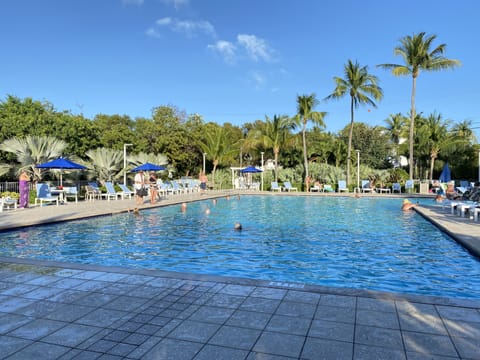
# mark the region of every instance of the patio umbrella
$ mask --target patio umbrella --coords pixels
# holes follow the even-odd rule
[[[74,162],[68,159],[66,159],[61,157],[56,159],[55,159],[46,163],[40,164],[36,166],[37,168],[50,169],[59,169],[60,171],[60,186],[62,186],[62,170],[77,170],[86,169],[86,167],[80,164]]]
[[[447,183],[451,181],[451,172],[447,162],[445,164],[439,177],[439,181],[443,183]]]
[[[262,172],[262,170],[257,168],[253,166],[249,166],[241,170],[242,173],[257,173]]]
[[[166,170],[166,168],[164,166],[152,164],[153,163],[145,163],[131,170],[132,172],[145,171],[157,171]]]

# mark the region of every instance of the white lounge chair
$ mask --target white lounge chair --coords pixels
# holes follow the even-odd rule
[[[281,189],[279,185],[278,186],[278,182],[271,182],[271,191],[276,191],[281,192]]]
[[[349,192],[349,189],[348,189],[346,184],[346,180],[339,180],[338,183],[338,192]]]
[[[289,192],[293,191],[297,191],[298,190],[295,186],[294,188],[289,181],[285,181],[283,185],[284,185],[284,189]]]
[[[131,190],[124,184],[118,184],[122,191],[122,197],[124,200],[127,196],[130,200],[135,193]]]
[[[48,202],[56,202],[57,207],[59,204],[59,200],[58,196],[52,196],[50,188],[48,184],[44,183],[38,183],[40,184],[36,184],[36,190],[35,207],[37,204],[37,202],[40,202],[40,206],[41,208],[44,202],[50,203]]]
[[[16,199],[9,197],[2,197],[4,198],[0,198],[0,212],[1,212],[5,209],[11,209],[16,210],[17,208],[17,199]]]
[[[108,200],[113,199],[117,200],[119,198],[123,199],[123,192],[118,192],[116,191],[112,182],[105,182],[105,186],[107,191],[106,193],[102,193],[101,196],[106,198]]]
[[[363,187],[361,189],[363,193],[368,192],[373,192],[373,190],[371,186],[370,185],[370,181],[368,180],[362,180],[361,186]]]
[[[398,192],[399,193],[403,192],[401,190],[401,184],[399,183],[393,183],[392,186],[392,193]]]

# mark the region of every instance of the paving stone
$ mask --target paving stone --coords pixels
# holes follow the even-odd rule
[[[80,284],[74,288],[75,290],[84,291],[92,291],[90,292],[96,291],[101,292],[105,287],[109,285],[109,283],[107,282],[93,280],[89,280]]]
[[[272,315],[271,314],[240,310],[236,310],[228,320],[226,324],[228,325],[249,328],[256,329],[260,329],[260,330],[265,328]]]
[[[225,294],[220,293],[222,294],[214,294],[209,301],[209,305],[212,306],[222,307],[234,309],[238,308],[241,304],[246,298],[247,297]]]
[[[356,322],[357,324],[373,326],[388,328],[393,329],[399,329],[399,323],[396,312],[386,312],[370,310],[362,309],[357,309],[356,314]]]
[[[248,296],[255,290],[255,286],[246,286],[242,285],[228,284],[230,285],[225,285],[219,292],[219,293],[232,295],[243,296]]]
[[[143,359],[145,354],[149,351],[163,339],[161,337],[151,336],[143,343],[135,348],[128,356],[129,359]]]
[[[358,297],[357,300],[357,309],[361,309],[378,311],[385,312],[396,312],[395,300],[378,299]]]
[[[190,318],[190,320],[200,321],[205,322],[218,324],[222,324],[226,322],[230,317],[233,314],[234,310],[232,309],[223,308],[207,306],[203,306],[194,313]]]
[[[71,277],[75,275],[77,275],[83,272],[83,270],[69,269],[58,269],[54,272],[55,276],[64,277]]]
[[[298,317],[307,318],[311,319],[315,313],[316,309],[316,306],[312,304],[300,303],[296,302],[282,301],[274,314],[282,315]]]
[[[320,359],[351,360],[353,351],[353,343],[340,342],[336,341],[309,337],[306,340],[305,345],[302,352],[301,358],[306,360],[309,359],[315,360]]]
[[[1,352],[0,356],[4,357],[5,359],[8,355],[12,354],[29,345],[32,344],[32,341],[15,337],[5,336],[1,336],[0,339],[0,346]]]
[[[43,275],[27,281],[26,280],[25,284],[34,285],[45,286],[56,282],[60,280],[60,278],[55,276],[47,275]]]
[[[346,308],[331,306],[323,306],[319,305],[315,314],[313,318],[320,320],[324,320],[338,322],[342,322],[354,324],[355,322],[355,309],[351,308]]]
[[[263,287],[258,287],[254,289],[254,291],[249,295],[252,297],[258,297],[262,298],[278,300],[282,300],[285,296],[287,292],[287,290],[271,288]]]
[[[450,338],[447,336],[420,333],[408,332],[403,332],[403,336],[406,350],[423,354],[435,354],[445,356],[457,356],[457,353]]]
[[[73,302],[74,304],[87,306],[100,307],[112,301],[118,297],[117,295],[104,294],[94,293],[89,293],[82,297],[77,299]]]
[[[65,278],[59,280],[50,286],[57,288],[67,289],[71,289],[76,287],[84,283],[86,281],[82,279],[70,278]]]
[[[326,295],[322,295],[319,302],[319,305],[326,306],[344,307],[351,308],[355,308],[356,304],[356,299],[355,297],[340,295],[334,295],[328,294]]]
[[[296,360],[299,358],[288,357],[270,354],[261,353],[257,352],[250,352],[249,355],[246,360]]]
[[[120,281],[125,278],[128,277],[128,274],[112,273],[105,273],[95,278],[95,280],[99,281],[114,282]]]
[[[39,287],[40,286],[23,284],[19,283],[21,284],[16,284],[0,292],[1,295],[20,296],[26,293],[30,292],[39,288]]]
[[[147,283],[150,286],[158,287],[163,288],[175,289],[180,287],[182,286],[184,282],[183,280],[166,278],[158,277],[157,277]]]
[[[64,306],[64,304],[50,301],[46,300],[38,300],[33,303],[21,308],[14,311],[14,313],[21,315],[29,316],[39,318],[44,317],[49,314]]]
[[[10,313],[4,313],[6,314],[0,315],[0,333],[1,335],[6,334],[11,331],[17,328],[34,320],[35,320],[35,318],[23,315],[21,315]]]
[[[168,335],[169,338],[173,338],[181,340],[200,342],[206,343],[218,329],[219,329],[220,325],[195,321],[187,321],[189,320],[183,322],[179,325]]]
[[[136,346],[131,344],[120,343],[111,348],[108,352],[109,354],[114,355],[125,357],[130,353],[135,350]]]
[[[480,339],[480,323],[476,322],[470,322],[455,320],[451,320],[445,319],[444,322],[448,330],[448,332],[451,336],[456,337],[475,338]]]
[[[139,285],[135,290],[135,291],[134,295],[137,297],[141,297],[149,299],[158,296],[162,294],[162,290],[161,290],[157,287],[150,286],[146,285]]]
[[[288,290],[286,295],[285,296],[284,300],[287,301],[291,301],[295,302],[306,303],[314,305],[318,305],[320,298],[320,294],[313,293],[301,291],[292,290]]]
[[[441,317],[445,319],[454,320],[459,320],[469,322],[480,322],[480,313],[477,309],[472,309],[456,307],[446,306],[437,306],[436,307]]]
[[[400,350],[390,349],[381,347],[371,346],[360,344],[356,344],[354,350],[354,360],[369,360],[373,359],[378,360],[403,360],[407,359],[404,351]]]
[[[117,310],[128,311],[134,311],[144,304],[145,304],[147,300],[143,298],[128,296],[120,296],[106,304],[103,305],[104,308]]]
[[[88,347],[88,350],[96,352],[105,353],[107,352],[116,345],[118,344],[117,342],[108,340],[101,339],[92,344]]]
[[[250,311],[261,312],[273,314],[276,310],[280,304],[280,300],[276,300],[263,298],[255,298],[249,297],[241,304],[240,309]]]
[[[402,330],[435,334],[443,335],[447,335],[447,331],[445,327],[444,322],[437,316],[418,314],[413,313],[412,314],[403,313],[399,314],[400,327]]]
[[[306,336],[310,326],[311,320],[309,319],[297,317],[278,315],[273,315],[268,324],[266,328],[267,331],[284,333],[298,335]]]
[[[154,278],[153,276],[141,275],[127,275],[119,280],[119,282],[127,283],[132,284],[141,285],[153,280]]]
[[[96,326],[103,327],[107,327],[111,325],[116,321],[122,319],[123,316],[127,314],[126,312],[122,311],[106,309],[97,308],[97,309],[75,321],[80,324]]]
[[[137,346],[141,344],[147,340],[150,336],[151,335],[136,333],[132,333],[121,342]]]
[[[80,279],[91,280],[97,278],[101,276],[106,273],[97,271],[85,270],[87,271],[82,271],[79,273],[74,274],[70,277],[74,278],[78,278]]]
[[[254,346],[253,350],[257,352],[270,354],[277,355],[295,357],[299,357],[302,348],[305,341],[305,337],[301,336],[278,333],[268,332],[264,331],[261,335],[257,342]]]
[[[413,352],[407,351],[406,354],[408,360],[426,360],[424,359],[433,360],[452,360],[461,359],[458,357],[454,357],[437,355],[429,354],[424,354]]]
[[[29,359],[42,360],[46,360],[57,359],[70,350],[70,348],[56,345],[39,342],[34,342],[21,350],[13,354],[9,358],[9,360],[24,360]]]
[[[452,337],[453,342],[460,355],[462,359],[471,359],[480,360],[480,338],[476,337],[476,338],[471,337],[467,338],[461,337]]]
[[[251,349],[262,332],[258,330],[227,326],[222,326],[212,338],[210,339],[209,344],[224,346],[247,350]]]
[[[10,296],[0,303],[0,312],[8,313],[9,312],[14,312],[19,309],[29,306],[35,303],[37,300],[33,299],[29,299]]]
[[[87,295],[84,291],[79,291],[75,290],[67,289],[49,298],[49,301],[65,303],[72,303],[81,298]]]
[[[361,325],[357,325],[355,329],[355,343],[374,346],[385,347],[392,349],[403,350],[403,346],[402,337],[400,331],[391,329],[381,328]]]
[[[76,346],[100,331],[101,329],[97,327],[81,325],[77,324],[69,324],[64,327],[58,330],[43,338],[42,341],[55,344],[60,345],[71,347],[75,347]]]
[[[166,338],[161,341],[156,345],[141,358],[144,360],[173,359],[178,360],[189,360],[193,359],[195,355],[199,352],[203,345],[201,344],[192,342]]]
[[[313,320],[308,334],[309,337],[314,337],[326,339],[331,340],[343,341],[348,342],[353,342],[354,338],[354,324],[335,322],[320,320]]]
[[[9,335],[32,340],[36,340],[48,335],[56,331],[67,324],[57,321],[42,319],[37,319],[30,322],[9,333]]]
[[[195,356],[194,360],[208,360],[217,359],[240,360],[244,360],[248,354],[248,351],[244,350],[236,349],[212,345],[207,345]]]
[[[76,305],[66,304],[62,304],[62,306],[57,307],[54,312],[52,312],[48,315],[44,317],[52,320],[57,320],[61,321],[72,322],[78,319],[95,310],[95,308],[91,307]]]
[[[32,299],[39,300],[48,299],[62,292],[64,290],[63,289],[48,287],[40,287],[32,291],[22,295],[24,297],[28,299]]]
[[[99,290],[99,292],[107,294],[120,295],[124,295],[126,296],[135,293],[135,289],[139,286],[136,285],[124,283],[110,283],[110,285],[103,288]]]
[[[124,331],[120,330],[113,330],[115,331],[111,331],[108,335],[104,336],[104,339],[107,340],[118,342],[120,342],[130,335],[131,335],[131,332]]]

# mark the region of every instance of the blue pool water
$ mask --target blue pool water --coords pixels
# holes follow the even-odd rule
[[[318,197],[243,196],[239,200],[235,197],[218,199],[216,204],[211,200],[188,204],[187,212],[182,213],[179,205],[142,211],[140,215],[124,214],[25,229],[0,234],[0,255],[105,265],[234,276],[270,280],[419,294],[480,299],[480,261],[416,213],[400,211],[401,199]],[[232,228],[237,221],[243,224],[243,231],[236,231]]]

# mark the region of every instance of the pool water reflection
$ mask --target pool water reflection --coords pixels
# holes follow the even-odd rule
[[[401,199],[318,197],[242,196],[244,197],[190,203],[184,213],[178,205],[142,211],[139,215],[124,214],[25,229],[0,234],[0,255],[96,264],[233,276],[279,281],[298,282],[329,286],[357,288],[419,294],[480,299],[480,262],[454,241],[416,213],[400,211]],[[243,229],[236,232],[233,225],[240,221]]]

